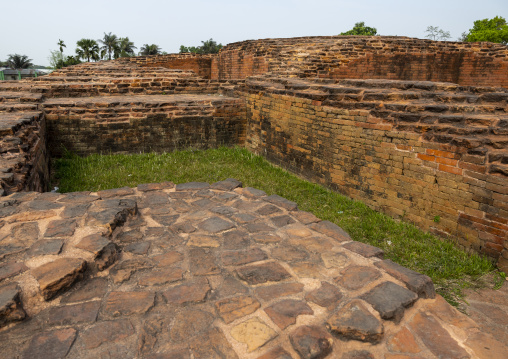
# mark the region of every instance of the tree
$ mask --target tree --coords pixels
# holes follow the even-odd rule
[[[104,35],[103,39],[99,39],[98,41],[102,44],[104,45],[99,48],[103,51],[108,54],[108,60],[111,60],[112,54],[118,52],[119,42],[119,41],[118,37],[110,32],[109,34],[104,33]]]
[[[59,47],[60,52],[63,56],[63,48],[66,47],[66,46],[63,40],[59,39],[58,43],[57,44]]]
[[[467,34],[466,41],[470,42],[474,42],[485,41],[497,43],[508,44],[508,26],[506,21],[503,17],[497,16],[492,19],[487,19],[479,20],[475,21],[472,30],[471,28]]]
[[[200,41],[202,42],[202,46],[194,47],[195,46],[187,47],[183,45],[180,46],[180,53],[188,53],[209,54],[218,53],[223,46],[222,44],[219,44],[211,38],[211,39],[204,41]]]
[[[136,47],[135,47],[133,42],[130,41],[128,37],[124,37],[126,38],[119,38],[118,54],[115,54],[115,58],[122,57],[127,57],[136,55],[134,50],[138,48]]]
[[[140,52],[139,55],[147,56],[148,55],[156,55],[160,53],[161,52],[161,48],[158,45],[154,44],[148,45],[150,44],[145,44],[140,48]]]
[[[11,68],[12,69],[26,69],[34,65],[30,62],[33,61],[27,57],[29,56],[24,55],[14,54],[15,55],[10,54],[8,57],[7,62],[7,66]]]
[[[96,41],[92,39],[84,39],[84,38],[76,42],[78,47],[76,50],[76,53],[79,58],[86,59],[88,63],[92,57],[96,62],[99,56],[99,47]]]
[[[359,23],[355,23],[354,27],[350,30],[345,32],[340,33],[340,35],[348,35],[367,36],[373,36],[377,35],[377,29],[375,28],[365,26],[365,22],[357,22]]]
[[[437,41],[441,40],[444,41],[451,38],[450,33],[449,31],[445,31],[441,29],[438,27],[432,26],[428,26],[425,32],[428,34],[425,37],[432,40]]]
[[[55,50],[50,52],[50,56],[48,58],[51,68],[58,69],[62,68],[64,64],[64,59],[63,52],[62,52]]]

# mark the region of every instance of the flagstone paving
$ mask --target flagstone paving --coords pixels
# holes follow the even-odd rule
[[[348,234],[336,225],[299,210],[297,204],[277,195],[267,196],[263,191],[242,187],[240,182],[230,179],[215,184],[199,183],[174,184],[169,182],[90,193],[17,193],[0,199],[0,351],[2,358],[251,358],[255,359],[324,358],[508,358],[505,330],[508,320],[503,293],[493,297],[494,303],[486,304],[479,298],[472,298],[473,318],[488,317],[500,330],[489,333],[470,318],[457,311],[436,294],[431,279],[384,259],[382,250],[351,240]]]

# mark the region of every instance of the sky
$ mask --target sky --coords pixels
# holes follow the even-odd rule
[[[254,39],[336,35],[352,28],[356,22],[364,21],[367,26],[375,27],[380,35],[392,35],[425,38],[427,26],[436,26],[450,33],[453,40],[472,27],[475,20],[500,16],[508,19],[508,0],[426,0],[422,1],[406,0],[313,0],[205,0],[78,0],[25,0],[21,2],[1,0],[2,15],[0,19],[0,60],[5,61],[10,53],[26,55],[37,65],[49,65],[50,50],[58,50],[57,42],[61,38],[68,47],[63,51],[67,55],[74,55],[77,41],[82,38],[99,39],[110,32],[120,37],[128,37],[139,48],[144,44],[156,44],[169,53],[178,53],[180,45],[199,46],[202,41],[212,38],[222,44]]]

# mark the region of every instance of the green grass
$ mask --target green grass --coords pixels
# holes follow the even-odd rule
[[[126,186],[133,187],[143,183],[170,181],[177,183],[193,181],[202,181],[211,183],[228,178],[235,178],[243,182],[245,187],[249,186],[263,190],[269,194],[277,194],[298,203],[300,209],[311,212],[322,219],[332,221],[348,232],[354,240],[370,244],[382,248],[385,252],[385,257],[432,278],[438,292],[453,305],[458,305],[462,297],[462,289],[474,286],[479,287],[487,285],[481,279],[496,270],[489,260],[474,253],[467,253],[456,248],[452,242],[440,239],[417,228],[411,224],[395,220],[381,213],[376,212],[361,202],[352,200],[318,185],[311,183],[270,164],[264,159],[240,148],[220,148],[206,151],[183,151],[161,154],[115,155],[92,155],[83,159],[68,153],[64,158],[55,160],[55,185],[59,186],[59,192],[84,191],[95,191]]]

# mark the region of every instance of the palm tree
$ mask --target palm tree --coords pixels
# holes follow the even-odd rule
[[[118,37],[110,32],[109,34],[104,33],[104,36],[102,40],[101,39],[97,40],[102,44],[101,50],[105,50],[107,52],[108,56],[108,60],[111,60],[111,55],[117,51],[119,45],[119,41]]]
[[[218,53],[221,48],[223,47],[222,44],[219,44],[211,38],[212,39],[210,39],[206,41],[201,41],[202,43],[201,49],[202,53],[207,54],[209,54]]]
[[[97,61],[99,56],[99,47],[96,41],[92,39],[82,39],[78,41],[77,42],[77,47],[76,52],[79,58],[86,59],[89,63],[91,58]]]
[[[149,44],[145,44],[140,48],[140,52],[139,54],[144,56],[151,55],[156,55],[160,53],[161,49],[158,45],[154,44],[148,45]]]
[[[24,55],[14,54],[15,55],[10,54],[8,57],[7,62],[7,66],[13,69],[26,69],[32,66],[33,66],[32,62],[32,59],[29,59],[28,56]]]
[[[125,57],[134,56],[136,52],[133,50],[138,48],[134,46],[134,43],[130,41],[128,37],[124,37],[126,38],[119,38],[119,42],[118,51],[119,52],[115,53],[115,58],[121,57]]]
[[[58,43],[57,44],[59,47],[60,52],[61,52],[63,58],[63,48],[66,47],[66,46],[63,40],[59,39]]]

